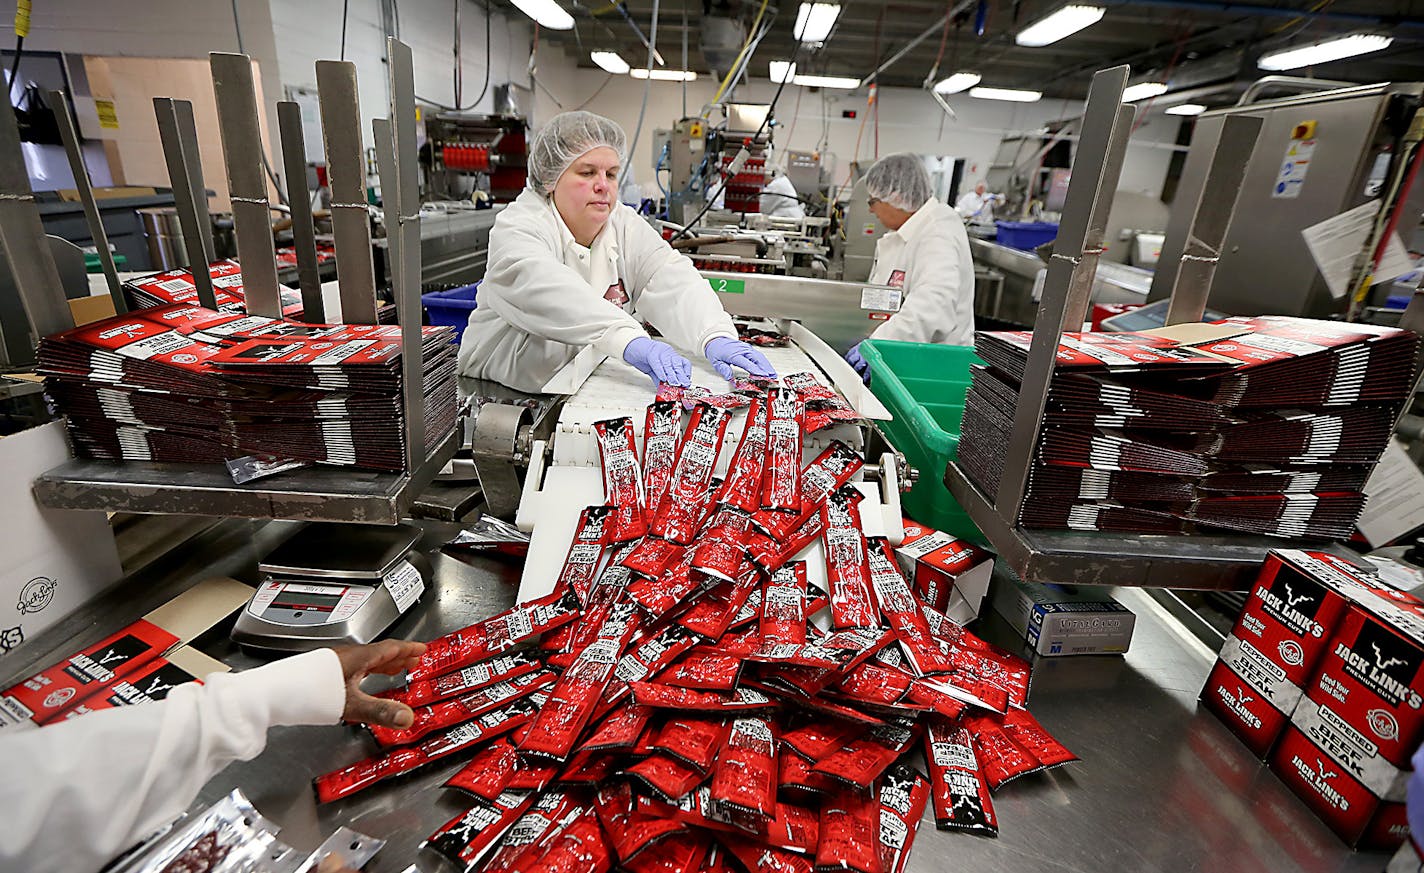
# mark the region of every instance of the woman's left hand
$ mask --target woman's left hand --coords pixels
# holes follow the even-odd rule
[[[730,382],[733,378],[733,366],[738,367],[757,377],[766,378],[775,378],[777,374],[767,359],[761,352],[744,342],[727,337],[715,337],[705,345],[705,355],[719,374]]]

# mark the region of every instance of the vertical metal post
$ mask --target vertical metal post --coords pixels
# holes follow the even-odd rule
[[[211,276],[207,266],[216,259],[206,192],[196,140],[196,127],[190,102],[168,98],[153,98],[155,114],[190,269],[200,305],[209,309],[217,308]]]
[[[60,90],[50,90],[48,94],[49,103],[55,113],[62,140],[89,227],[90,232],[115,311],[121,314],[128,311],[102,219],[94,197],[91,182],[79,141],[78,135],[65,93]]]
[[[294,245],[298,271],[298,280],[304,311],[303,320],[322,324],[325,320],[310,194],[306,186],[306,173],[307,167],[300,105],[293,101],[280,101],[277,105],[279,129],[290,209]]]
[[[1098,203],[1103,197],[1112,200],[1135,110],[1122,104],[1121,97],[1130,69],[1125,65],[1096,72],[1092,80],[1059,231],[1049,265],[1015,413],[1004,466],[994,505],[999,515],[1016,524],[1026,488],[1054,368],[1057,350],[1064,329],[1080,330],[1096,265],[1102,250],[1107,207]]]
[[[67,304],[60,277],[35,204],[23,155],[15,113],[7,107],[0,107],[0,244],[9,262],[16,288],[37,342],[39,338],[74,327],[73,315]],[[28,355],[20,356],[7,353],[7,360],[33,360]]]
[[[263,169],[259,113],[250,57],[245,55],[213,52],[209,56],[225,160],[247,311],[251,314],[281,319],[282,309],[268,195],[268,182]]]
[[[387,38],[392,105],[389,137],[393,146],[394,190],[388,188],[384,173],[382,186],[388,237],[392,243],[392,287],[402,335],[402,377],[406,425],[407,469],[413,471],[426,459],[425,400],[423,389],[423,377],[420,284],[421,266],[420,219],[412,53],[408,45],[394,38]],[[396,204],[393,220],[392,193]]]
[[[1192,211],[1182,255],[1177,263],[1165,325],[1200,321],[1205,308],[1220,254],[1242,187],[1242,183],[1264,121],[1260,116],[1231,115],[1225,119],[1204,183]]]
[[[365,192],[365,170],[360,125],[360,114],[355,63],[340,61],[316,61],[316,69],[331,206],[343,322],[354,324],[377,324],[374,269],[371,248],[371,236]]]

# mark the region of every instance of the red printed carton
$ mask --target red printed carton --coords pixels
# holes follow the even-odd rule
[[[906,519],[902,544],[895,547],[897,561],[915,590],[923,601],[961,625],[966,624],[977,617],[992,574],[993,558],[988,552],[972,544],[959,540],[948,534]]]

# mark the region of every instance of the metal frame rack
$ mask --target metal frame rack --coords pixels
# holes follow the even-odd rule
[[[393,285],[401,332],[406,451],[405,470],[393,473],[323,469],[302,470],[237,487],[223,466],[72,460],[39,477],[33,485],[38,500],[47,507],[362,523],[396,524],[455,451],[458,431],[425,458],[424,397],[421,391],[420,252],[412,56],[407,44],[389,38],[391,118],[374,122],[394,262]],[[262,145],[251,63],[247,55],[213,53],[210,58],[248,312],[280,319],[281,303],[269,216],[268,188],[261,164]],[[342,314],[347,323],[376,324],[375,287],[363,179],[355,64],[322,60],[317,66],[325,143],[333,191]],[[34,209],[12,113],[0,113],[0,240],[15,267],[21,296],[36,338],[74,326]],[[191,264],[208,264],[214,259],[191,103],[156,97],[155,110]],[[324,320],[310,212],[293,212],[301,291],[308,319]],[[285,167],[305,165],[295,104],[278,106]],[[93,201],[74,136],[65,137],[88,213]],[[193,276],[201,304],[215,309],[212,284],[206,270],[196,269]],[[127,311],[114,275],[109,288],[118,312]]]
[[[1098,72],[1092,81],[1062,222],[1050,263],[997,493],[990,495],[979,489],[953,461],[944,472],[945,485],[1012,569],[1024,579],[1041,582],[1208,589],[1244,588],[1255,574],[1267,551],[1282,545],[1282,540],[1256,536],[1155,536],[1027,529],[1018,525],[1034,451],[1037,446],[1061,336],[1083,324],[1098,259],[1102,252],[1111,197],[1116,187],[1136,109],[1120,100],[1130,69],[1124,65]],[[1194,206],[1183,255],[1176,268],[1166,325],[1200,321],[1216,264],[1262,121],[1257,117],[1228,118],[1210,166],[1202,195]],[[1424,318],[1423,294],[1417,293],[1402,325],[1419,331]]]

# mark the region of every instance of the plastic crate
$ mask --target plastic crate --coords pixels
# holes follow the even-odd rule
[[[1055,223],[1039,222],[1016,222],[998,221],[996,241],[1008,247],[1027,251],[1031,251],[1039,246],[1056,238],[1059,226]]]
[[[476,307],[476,299],[479,283],[451,289],[422,294],[421,300],[428,316],[429,324],[435,326],[451,326],[455,328],[455,333],[452,343],[458,345],[471,313]]]
[[[982,362],[970,347],[877,340],[866,340],[859,345],[860,353],[871,369],[871,390],[895,418],[881,424],[882,430],[920,475],[913,489],[901,496],[905,514],[916,521],[966,540],[983,543],[986,539],[942,483],[947,464],[957,458],[957,448],[966,395],[970,387],[970,365]]]

